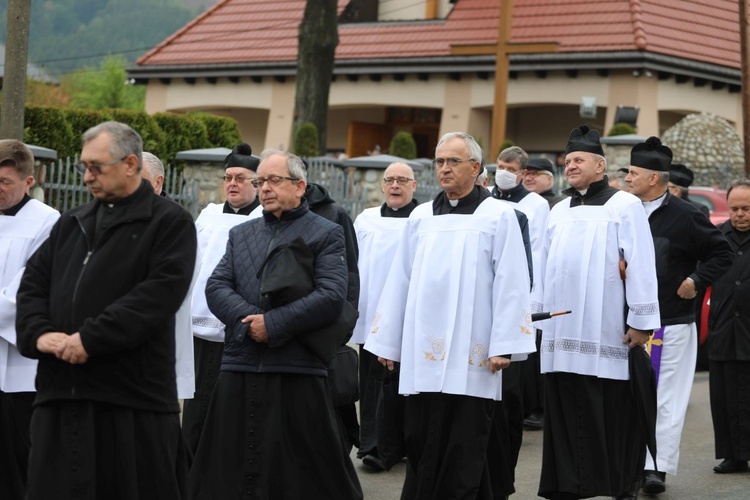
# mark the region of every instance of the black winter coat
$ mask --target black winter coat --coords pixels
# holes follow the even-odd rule
[[[662,325],[688,324],[695,321],[695,301],[683,299],[677,295],[677,291],[682,282],[689,276],[694,281],[697,289],[703,290],[723,274],[732,263],[732,252],[726,239],[716,227],[691,203],[667,193],[663,204],[651,213],[649,220],[655,250],[659,305]]]
[[[92,400],[148,411],[178,412],[175,367],[175,315],[189,289],[196,256],[196,234],[192,216],[174,201],[155,195],[150,185],[145,179],[135,193],[116,203],[126,211],[93,242],[97,212],[100,202],[96,200],[65,212],[53,228],[49,238],[29,260],[19,289],[17,313],[18,348],[24,356],[39,359],[36,383],[36,404],[59,400]],[[36,350],[36,340],[45,332],[80,333],[83,345],[89,356],[85,364],[73,365]]]
[[[225,344],[221,367],[222,371],[272,373],[293,373],[326,376],[327,370],[322,361],[294,338],[330,324],[338,318],[346,299],[347,287],[347,271],[343,231],[340,226],[310,212],[305,200],[297,209],[286,212],[278,219],[272,214],[264,212],[263,216],[230,229],[226,252],[207,282],[206,289],[207,304],[216,317],[226,325]],[[260,281],[256,274],[272,249],[302,237],[315,255],[314,274],[315,290],[307,296],[266,312],[261,308]],[[245,316],[263,313],[269,343],[256,343],[248,334],[248,324],[240,322]]]
[[[726,237],[734,253],[734,261],[725,274],[713,283],[710,301],[709,324],[709,359],[716,361],[750,361],[750,235],[737,232],[728,220],[718,227]]]

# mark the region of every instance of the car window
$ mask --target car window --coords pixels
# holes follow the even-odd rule
[[[715,209],[715,206],[711,199],[706,196],[700,194],[696,194],[690,193],[688,196],[690,200],[701,204],[707,207],[712,213]]]

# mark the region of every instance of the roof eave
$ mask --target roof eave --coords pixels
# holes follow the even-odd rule
[[[632,69],[656,71],[736,85],[741,85],[741,73],[739,69],[646,51],[616,51],[612,52],[567,52],[511,55],[510,68],[511,72]],[[356,75],[422,73],[439,74],[483,72],[493,73],[495,68],[495,55],[480,55],[476,56],[452,56],[393,58],[337,59],[333,75]],[[141,82],[151,79],[196,78],[229,78],[279,76],[292,76],[296,74],[296,61],[280,62],[260,62],[139,66],[127,69],[128,77]]]

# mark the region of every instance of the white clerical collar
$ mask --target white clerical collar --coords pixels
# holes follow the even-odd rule
[[[666,197],[667,192],[661,195],[661,196],[653,200],[643,202],[643,205],[646,212],[648,218],[655,210],[661,206],[664,201]]]
[[[585,196],[588,190],[589,189],[585,189],[581,190],[577,190],[581,197]]]
[[[452,207],[456,207],[458,204],[460,200],[458,199],[448,199],[448,201],[451,206]]]

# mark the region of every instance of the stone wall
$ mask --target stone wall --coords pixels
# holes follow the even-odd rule
[[[736,130],[728,121],[715,115],[704,113],[688,115],[663,133],[661,141],[673,151],[674,163],[682,163],[692,170],[695,176],[694,186],[718,186],[726,189],[734,180],[745,177],[743,148],[742,141]]]

